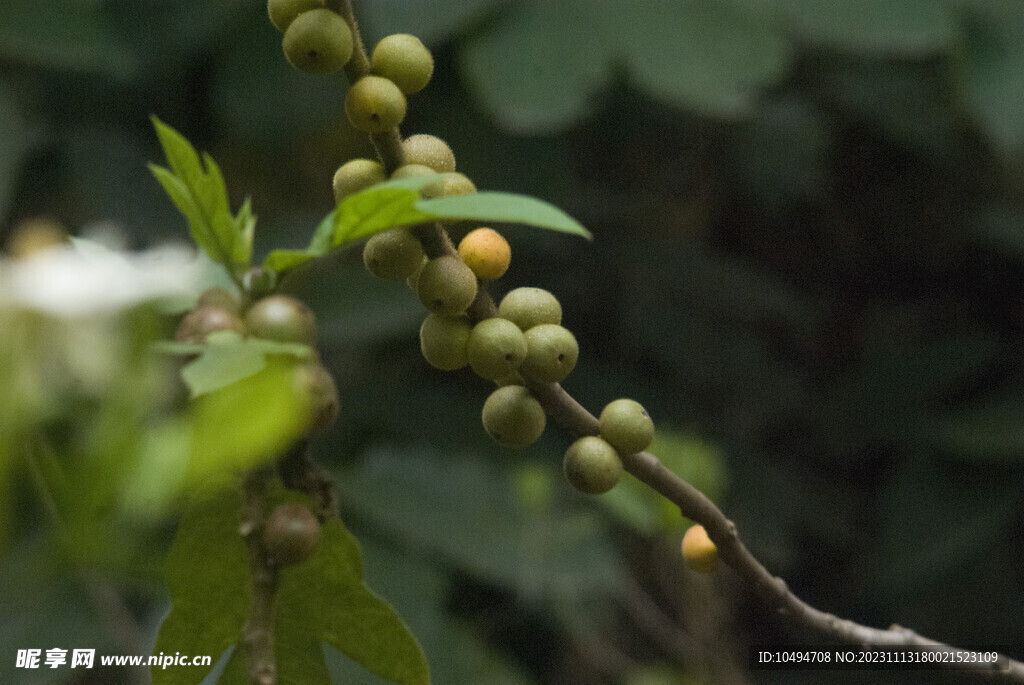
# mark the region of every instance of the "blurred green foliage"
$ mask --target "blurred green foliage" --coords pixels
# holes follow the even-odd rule
[[[451,143],[462,170],[481,188],[533,194],[566,210],[594,234],[594,243],[510,226],[514,265],[493,294],[526,284],[556,293],[581,347],[581,361],[565,386],[592,411],[621,395],[641,400],[664,431],[658,448],[673,468],[716,497],[753,551],[800,596],[828,611],[881,627],[897,622],[939,640],[1014,649],[1024,631],[1024,367],[1024,5],[1014,0],[697,0],[687,3],[460,0],[373,0],[356,6],[368,44],[393,31],[419,34],[436,53],[436,80],[412,99],[404,133],[432,132]],[[816,640],[761,610],[726,571],[705,582],[685,574],[675,550],[682,521],[632,483],[597,501],[573,494],[559,472],[567,437],[552,429],[525,454],[491,446],[478,422],[487,387],[467,372],[440,374],[421,361],[415,337],[422,311],[403,285],[373,281],[354,251],[316,261],[287,281],[318,312],[324,361],[335,373],[343,403],[340,423],[315,449],[337,476],[344,521],[365,547],[368,585],[393,603],[425,647],[436,683],[820,682],[818,673],[742,672],[748,644]],[[240,0],[7,2],[0,4],[0,230],[6,236],[24,218],[50,214],[77,231],[96,221],[117,221],[133,246],[187,238],[187,227],[145,168],[162,157],[147,117],[157,114],[220,162],[234,207],[249,195],[259,219],[255,252],[302,247],[332,204],[330,178],[337,164],[371,150],[343,119],[341,77],[313,78],[290,71],[261,3]],[[70,572],[39,573],[40,503],[22,477],[7,486],[17,502],[2,570],[0,644],[114,648]],[[108,574],[152,636],[165,604],[153,571],[107,563]],[[0,661],[3,682],[59,682],[69,671],[15,673],[8,653]],[[328,649],[328,664],[341,683],[379,682]],[[687,629],[689,650],[659,638],[658,618]],[[889,682],[887,673],[829,673],[834,682]],[[84,496],[102,487],[98,473],[75,483]],[[155,565],[168,545],[150,546]],[[935,682],[912,673],[902,682]]]

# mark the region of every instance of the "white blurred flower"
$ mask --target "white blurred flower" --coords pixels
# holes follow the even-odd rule
[[[69,318],[87,317],[99,314],[112,314],[149,301],[177,301],[193,299],[210,280],[210,262],[198,258],[194,250],[181,246],[167,246],[136,253],[117,252],[90,241],[75,240],[72,245],[45,250],[24,259],[0,261],[0,305],[34,310],[53,316]]]

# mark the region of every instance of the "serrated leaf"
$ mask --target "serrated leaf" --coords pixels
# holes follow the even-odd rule
[[[248,200],[244,203],[237,216],[231,214],[225,181],[219,167],[211,156],[205,152],[201,156],[183,135],[153,116],[151,118],[169,165],[169,169],[150,163],[149,168],[179,209],[187,218],[193,240],[214,261],[224,266],[236,278],[249,267],[255,223]]]
[[[318,553],[308,562],[282,573],[279,592],[278,630],[284,632],[306,631],[340,651],[373,673],[403,685],[425,685],[430,683],[428,666],[420,645],[393,608],[364,584],[362,557],[358,542],[339,520],[331,520],[323,525]]]
[[[453,220],[469,220],[486,222],[516,223],[578,235],[589,240],[593,237],[581,224],[564,212],[551,204],[529,196],[491,191],[458,196],[421,200],[415,205],[418,209],[438,219]]]
[[[161,625],[153,652],[218,655],[239,639],[251,605],[251,583],[245,544],[238,531],[241,502],[240,493],[232,488],[194,502],[184,515],[166,560],[167,587],[173,607]],[[192,668],[162,668],[155,666],[150,669],[154,685],[194,685],[208,672]]]

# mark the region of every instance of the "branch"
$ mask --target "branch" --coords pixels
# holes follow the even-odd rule
[[[735,524],[706,496],[667,468],[650,452],[623,456],[624,469],[675,504],[684,516],[704,526],[718,550],[720,558],[746,582],[763,603],[799,624],[845,643],[861,645],[914,647],[960,654],[968,651],[923,637],[908,629],[895,625],[887,629],[872,628],[815,609],[790,592],[784,580],[769,573],[747,549],[739,538]],[[524,382],[552,419],[574,438],[598,434],[598,419],[556,383],[538,383],[524,377]],[[345,69],[349,82],[353,83],[369,72],[369,62],[349,0],[327,0],[327,7],[342,15],[352,28],[354,47],[353,57]],[[995,664],[942,662],[951,669],[980,673],[992,679],[1024,684],[1024,663],[1001,655]],[[412,229],[423,244],[425,253],[431,258],[458,253],[442,224],[420,225]],[[401,134],[397,128],[387,133],[370,135],[375,149],[389,172],[402,164]],[[467,312],[472,322],[498,315],[493,300],[480,282],[477,298]]]
[[[248,473],[243,486],[243,518],[240,531],[246,542],[249,555],[253,596],[249,617],[243,629],[243,640],[251,685],[276,685],[276,666],[274,644],[274,610],[278,576],[276,568],[269,560],[262,542],[263,523],[265,519],[265,504],[268,484],[273,472],[270,467],[263,467]]]

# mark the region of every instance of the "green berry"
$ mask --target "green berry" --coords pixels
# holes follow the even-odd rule
[[[402,144],[406,164],[420,164],[428,167],[439,173],[455,172],[456,164],[454,153],[448,144],[436,136],[425,134],[416,134],[405,139]]]
[[[520,366],[526,356],[528,350],[525,336],[515,324],[505,319],[495,317],[483,320],[475,325],[469,338],[467,350],[469,363],[474,372],[485,379],[496,380],[508,377]]]
[[[283,295],[273,295],[257,301],[246,313],[245,320],[253,336],[269,340],[310,344],[315,343],[315,318],[311,310],[303,303],[291,297]]]
[[[324,7],[324,0],[268,0],[268,14],[272,23],[282,34],[300,13],[315,9]]]
[[[224,288],[214,287],[203,292],[197,300],[196,309],[207,306],[219,307],[237,315],[241,315],[241,305],[237,297]]]
[[[528,349],[527,354],[522,364],[521,371],[532,379],[540,381],[558,383],[565,379],[576,365],[579,351],[578,344],[573,334],[565,328],[556,324],[539,324],[528,329],[524,334]]]
[[[307,73],[316,74],[329,74],[340,70],[349,60],[353,51],[353,38],[349,26],[341,16],[327,9],[314,9],[299,14],[290,24],[284,33],[283,48],[287,60],[296,68]]]
[[[406,113],[406,100],[400,89],[389,79],[378,76],[369,75],[362,78],[350,87],[345,100],[346,113],[352,125],[358,130],[369,133],[381,133],[391,130],[401,123]]]
[[[433,59],[430,52],[417,37],[409,34],[395,34],[384,37],[374,48],[371,57],[371,72],[392,80],[405,94],[417,93],[428,84],[433,72]]]
[[[393,180],[429,175],[433,175],[437,173],[433,168],[422,164],[408,163],[399,167],[392,173],[390,178]]]
[[[421,191],[421,195],[425,198],[430,198],[447,197],[465,195],[476,193],[477,189],[474,183],[466,176],[458,172],[446,173],[443,178],[436,182],[424,187]]]
[[[482,417],[483,426],[488,434],[501,445],[509,447],[524,447],[536,441],[543,432],[546,424],[546,417],[542,406],[529,392],[526,388],[520,385],[508,385],[497,389],[488,397],[483,406]]]
[[[465,315],[452,316],[428,314],[421,326],[419,333],[422,354],[428,363],[435,368],[448,371],[460,369],[468,363],[467,346],[473,326]]]
[[[562,310],[559,301],[549,292],[540,288],[522,287],[513,290],[506,294],[499,306],[499,315],[514,322],[524,331],[541,324],[561,324]]]
[[[400,227],[386,230],[371,236],[364,247],[363,260],[367,269],[376,276],[392,280],[404,280],[413,274],[420,268],[424,254],[421,244],[406,228]]]
[[[246,326],[237,314],[223,307],[208,305],[199,307],[185,316],[180,323],[175,336],[177,341],[192,343],[203,343],[209,334],[224,331],[233,331],[244,337],[246,333]]]
[[[319,542],[321,525],[318,520],[306,507],[296,503],[286,503],[277,506],[266,520],[262,533],[263,544],[268,554],[275,564],[282,566],[292,565],[309,559],[314,553]]]
[[[577,489],[588,494],[601,494],[609,491],[617,484],[623,471],[622,462],[614,447],[604,440],[595,436],[586,436],[575,441],[566,452],[563,464],[565,474],[570,483]]]
[[[307,362],[296,365],[294,380],[294,387],[304,401],[308,401],[309,417],[308,432],[319,432],[329,429],[334,423],[339,413],[340,403],[336,385],[330,373],[320,364],[316,362]]]
[[[613,446],[621,454],[628,455],[643,451],[649,446],[654,436],[654,423],[642,405],[632,399],[618,399],[608,404],[602,411],[599,420],[601,437]]]
[[[335,200],[338,204],[347,196],[365,189],[373,185],[387,180],[386,172],[383,164],[375,160],[365,159],[360,159],[351,160],[341,165],[336,171],[333,177],[332,184]]]
[[[417,294],[421,302],[429,311],[440,314],[454,315],[464,313],[477,296],[477,280],[471,269],[456,256],[446,255],[428,261],[421,270],[417,284]]]

